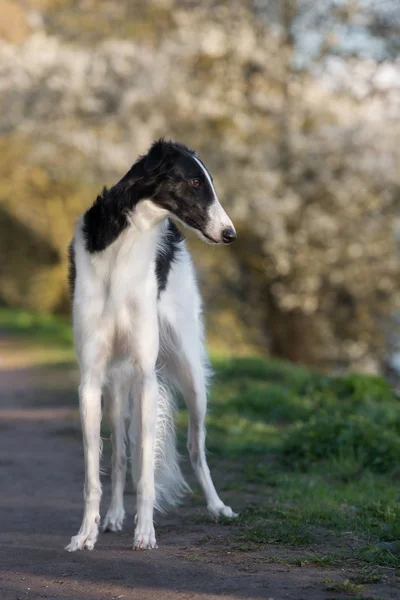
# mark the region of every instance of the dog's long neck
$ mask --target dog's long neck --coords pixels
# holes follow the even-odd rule
[[[103,192],[85,214],[83,221],[83,231],[86,249],[91,254],[103,251],[115,241],[125,229],[133,225],[140,231],[148,230],[155,227],[163,219],[167,216],[167,212],[157,208],[149,200],[154,194],[157,184],[155,179],[143,177],[140,160],[118,183],[109,190],[105,188]]]
[[[143,233],[151,230],[158,226],[168,215],[169,212],[156,205],[149,199],[144,199],[137,203],[134,212],[131,213],[128,218],[133,228],[138,232]]]

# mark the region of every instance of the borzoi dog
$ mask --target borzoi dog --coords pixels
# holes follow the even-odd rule
[[[103,530],[121,531],[125,513],[123,499],[127,463],[125,443],[127,418],[133,483],[137,493],[136,522],[133,545],[135,549],[157,548],[153,519],[154,510],[178,504],[188,487],[179,468],[173,417],[174,406],[172,389],[176,385],[182,392],[189,412],[188,447],[191,463],[204,494],[209,512],[215,518],[237,516],[220,500],[213,483],[205,455],[205,433],[207,358],[204,347],[200,297],[193,267],[183,236],[175,225],[176,221],[195,231],[202,240],[214,244],[229,244],[237,237],[232,223],[218,200],[211,175],[195,153],[182,144],[158,140],[115,186],[105,190],[78,221],[70,249],[70,280],[73,296],[73,322],[75,346],[81,374],[79,392],[85,463],[84,514],[80,530],[67,547],[69,551],[93,548],[99,535],[101,491],[100,470],[102,404],[112,432],[112,492],[111,503],[103,523]]]

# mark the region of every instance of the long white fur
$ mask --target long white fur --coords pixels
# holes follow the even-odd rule
[[[155,261],[157,249],[161,246],[168,213],[147,199],[139,203],[130,217],[130,224],[111,245],[102,252],[91,256],[86,250],[82,230],[82,219],[78,221],[74,239],[74,248],[77,271],[73,310],[75,347],[81,373],[79,394],[85,458],[84,514],[81,529],[66,548],[70,551],[94,547],[99,533],[101,488],[99,472],[100,462],[100,426],[102,410],[101,397],[112,432],[112,499],[102,527],[116,531],[121,529],[125,514],[123,496],[126,472],[126,419],[129,423],[128,432],[133,480],[137,495],[137,509],[134,548],[155,548],[156,542],[153,520],[154,507],[163,510],[169,505],[177,505],[188,487],[179,468],[173,417],[174,406],[172,386],[177,385],[182,391],[189,410],[188,446],[192,465],[205,495],[209,512],[216,518],[221,515],[232,517],[236,515],[220,499],[214,487],[206,461],[204,420],[206,412],[207,357],[204,347],[200,297],[190,256],[184,245],[171,268],[166,288],[158,300]],[[210,234],[220,236],[222,229],[233,225],[215,196],[214,202],[210,210]]]

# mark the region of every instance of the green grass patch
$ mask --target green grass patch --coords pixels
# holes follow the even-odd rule
[[[32,313],[22,310],[0,307],[0,332],[4,335],[23,338],[24,340],[40,344],[49,344],[67,347],[72,347],[73,339],[71,323],[69,319],[46,314]]]
[[[364,585],[352,583],[349,579],[346,579],[342,582],[336,582],[332,580],[328,579],[323,582],[325,585],[325,589],[329,591],[334,591],[349,594],[347,595],[352,595],[364,589]]]
[[[236,541],[244,547],[275,543],[303,546],[333,541],[336,547],[352,552],[353,557],[374,565],[398,566],[397,545],[400,538],[400,492],[399,488],[400,424],[400,401],[384,379],[356,374],[334,377],[279,361],[260,358],[223,359],[219,357],[213,361],[215,372],[208,417],[208,446],[210,463],[215,468],[222,467],[224,476],[218,487],[240,497],[243,492],[255,492],[258,505],[242,510],[234,533]],[[187,424],[187,412],[183,408],[178,415],[179,431],[184,434]]]

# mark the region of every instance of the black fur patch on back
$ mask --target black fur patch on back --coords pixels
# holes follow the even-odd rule
[[[156,272],[158,287],[158,298],[161,294],[165,289],[167,284],[169,274],[172,264],[176,259],[179,252],[179,245],[184,240],[184,236],[182,234],[172,221],[169,220],[168,226],[163,243],[163,247],[158,249],[156,259]]]
[[[71,298],[73,298],[74,294],[75,287],[76,273],[75,252],[74,245],[74,238],[70,244],[68,250],[68,256],[69,266],[68,275],[69,287]]]
[[[127,212],[130,207],[129,197],[126,185],[117,185],[109,190],[104,188],[103,193],[97,197],[95,202],[84,215],[83,232],[88,252],[93,253],[102,251],[115,241],[122,231],[128,227]]]
[[[144,166],[146,157],[141,157],[115,186],[109,189],[104,188],[102,193],[84,215],[83,230],[86,249],[89,253],[101,252],[114,242],[129,225],[128,216],[134,209],[138,202],[143,199],[152,197],[158,180],[153,173],[147,173]]]

